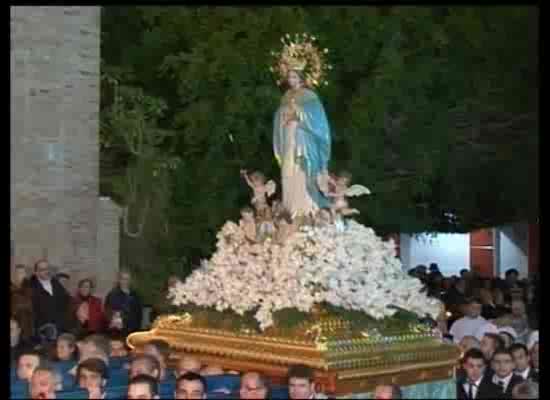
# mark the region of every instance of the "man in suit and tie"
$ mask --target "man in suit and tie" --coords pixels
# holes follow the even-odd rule
[[[514,374],[515,365],[512,354],[509,350],[499,349],[493,354],[492,367],[494,373],[492,377],[492,382],[500,387],[501,399],[512,399],[512,389],[518,384],[523,382],[524,380],[521,376]]]
[[[521,376],[525,380],[530,380],[538,383],[538,374],[531,366],[531,359],[527,347],[523,344],[519,343],[515,343],[509,349],[513,356],[515,365],[515,374]]]
[[[487,365],[483,353],[479,350],[474,348],[467,351],[463,358],[463,367],[465,371],[465,378],[458,380],[457,385],[457,398],[460,400],[495,399],[500,398],[500,388],[494,384],[489,376],[485,373]]]

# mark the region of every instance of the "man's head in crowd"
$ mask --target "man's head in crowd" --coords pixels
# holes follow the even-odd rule
[[[119,273],[118,278],[118,284],[121,290],[125,292],[129,292],[130,291],[131,283],[131,274],[129,271],[125,270],[121,270]]]
[[[128,357],[128,349],[126,346],[126,340],[124,335],[118,334],[112,334],[109,339],[110,345],[110,357]]]
[[[504,347],[504,344],[501,337],[497,334],[491,333],[486,333],[482,338],[480,345],[480,349],[484,355],[486,360],[488,361],[492,360],[493,355],[497,349],[500,349]]]
[[[481,314],[482,308],[482,304],[480,299],[478,298],[471,298],[466,301],[468,302],[467,303],[465,309],[466,316],[469,318],[475,319],[479,317]]]
[[[289,368],[288,375],[288,387],[290,398],[291,400],[300,399],[309,399],[315,392],[314,373],[312,369],[304,365],[296,365]]]
[[[516,368],[516,371],[521,372],[525,371],[526,369],[530,367],[531,359],[527,348],[524,344],[516,343],[510,346],[509,350],[513,357]]]
[[[150,355],[154,357],[158,360],[161,370],[161,379],[163,379],[165,371],[167,367],[168,360],[170,355],[170,346],[166,341],[160,340],[155,339],[148,342],[144,347],[144,353]]]
[[[158,380],[148,375],[137,375],[131,379],[128,385],[127,395],[126,399],[130,400],[159,399],[158,390]]]
[[[477,382],[483,375],[485,371],[486,365],[486,361],[484,355],[480,350],[476,349],[471,349],[467,352],[466,352],[463,358],[462,365],[466,373],[467,379],[472,382]]]
[[[106,364],[103,360],[96,358],[91,358],[84,361],[78,365],[76,379],[80,388],[87,389],[90,394],[90,398],[98,398],[103,394],[108,378],[108,368]]]
[[[21,338],[21,328],[20,324],[18,320],[15,316],[11,316],[10,321],[10,346],[13,348],[18,346]]]
[[[512,393],[512,399],[539,399],[539,384],[535,382],[531,381],[526,381],[514,386]]]
[[[17,286],[20,287],[25,279],[27,279],[27,273],[26,266],[22,264],[17,264],[14,269],[14,271],[11,277],[12,282]]]
[[[131,361],[129,374],[130,378],[133,378],[140,375],[147,375],[152,377],[158,380],[160,379],[160,364],[156,358],[148,354],[142,354],[137,356]]]
[[[35,274],[38,279],[44,281],[50,280],[50,270],[48,261],[44,260],[40,260],[35,263]]]
[[[522,300],[516,299],[511,302],[511,313],[514,318],[525,318],[526,316],[526,308],[525,304]]]
[[[174,395],[176,400],[185,399],[206,399],[207,387],[205,378],[200,375],[196,373],[188,372],[178,377],[176,382],[175,395]]]
[[[462,294],[465,294],[466,290],[466,281],[464,278],[460,278],[455,282],[454,286],[457,291]]]
[[[504,345],[504,348],[508,348],[515,342],[515,338],[510,331],[506,330],[507,331],[500,331],[499,334],[500,338],[501,338]]]
[[[505,278],[506,282],[510,285],[512,285],[516,284],[517,281],[519,276],[518,270],[513,268],[508,270],[507,270],[505,274]]]
[[[534,369],[539,370],[539,344],[537,341],[532,347],[530,353],[532,365]]]
[[[79,345],[80,361],[82,360],[100,355],[99,358],[108,358],[110,351],[110,341],[106,336],[98,334],[93,334],[86,337]]]
[[[56,394],[55,392],[61,389],[61,377],[57,371],[53,367],[47,366],[38,366],[32,375],[30,383],[30,391],[31,399],[56,399]]]
[[[459,344],[459,346],[462,352],[465,353],[469,350],[473,348],[475,348],[479,349],[480,347],[480,342],[476,337],[467,335],[463,337]]]
[[[379,400],[386,400],[401,399],[402,395],[400,386],[391,384],[393,385],[378,385],[375,389],[374,399]]]
[[[64,333],[57,338],[56,345],[56,352],[57,358],[61,361],[66,361],[73,360],[75,357],[77,348],[76,345],[76,337],[72,334],[68,333]]]
[[[507,350],[503,349],[499,349],[495,351],[491,364],[492,368],[495,372],[496,376],[501,379],[506,378],[514,372],[515,366],[512,354]]]
[[[185,374],[189,372],[198,373],[200,372],[202,366],[200,361],[196,357],[189,355],[185,355],[179,359],[176,368],[176,374],[178,377]]]
[[[43,359],[39,352],[32,350],[28,350],[30,351],[25,351],[20,354],[17,361],[17,372],[16,372],[18,379],[23,380],[30,381],[34,371],[38,368],[43,361]]]
[[[267,399],[269,390],[267,382],[264,376],[259,373],[255,372],[249,372],[244,374],[241,378],[240,390],[239,391],[240,395],[240,399]]]

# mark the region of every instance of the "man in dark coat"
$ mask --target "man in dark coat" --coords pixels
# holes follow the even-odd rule
[[[465,371],[465,377],[457,381],[457,399],[461,400],[486,399],[498,399],[502,397],[500,388],[493,383],[489,375],[485,373],[487,368],[486,362],[483,353],[479,350],[474,348],[467,351],[463,358],[463,367]]]
[[[524,381],[522,376],[514,374],[515,365],[512,353],[508,350],[504,349],[499,349],[493,354],[492,365],[492,369],[494,373],[492,377],[492,382],[500,387],[500,398],[505,399],[512,399],[512,392],[514,387]]]
[[[141,329],[142,315],[142,305],[141,300],[137,293],[131,289],[131,274],[127,271],[120,271],[119,274],[118,285],[108,293],[107,298],[106,296],[104,307],[106,315],[110,318],[115,311],[121,311],[125,318],[127,332],[134,332]]]
[[[71,301],[71,297],[60,283],[56,279],[51,277],[49,265],[46,260],[40,260],[35,265],[35,274],[31,279],[30,284],[32,291],[32,299],[34,315],[35,327],[38,330],[46,324],[53,324],[56,328],[58,334],[65,332],[70,324],[68,320]]]

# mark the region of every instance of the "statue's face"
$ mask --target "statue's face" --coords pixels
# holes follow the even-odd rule
[[[299,74],[295,71],[291,70],[288,74],[288,81],[289,85],[292,89],[296,89],[302,86],[303,82],[302,79]]]

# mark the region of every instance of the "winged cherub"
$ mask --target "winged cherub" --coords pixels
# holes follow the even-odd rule
[[[326,197],[332,198],[332,202],[330,208],[333,219],[336,218],[338,215],[344,217],[352,215],[359,214],[358,210],[354,208],[350,208],[347,197],[353,197],[371,193],[369,189],[364,186],[356,184],[350,186],[352,176],[348,171],[344,171],[336,175],[327,173],[323,174],[318,177],[318,184],[320,189]]]
[[[267,199],[275,194],[276,188],[276,183],[272,180],[268,181],[263,173],[256,171],[250,174],[245,169],[241,170],[241,175],[252,189],[253,191],[253,196],[251,202],[255,209],[258,216],[263,218],[267,212],[270,211],[268,206]]]

